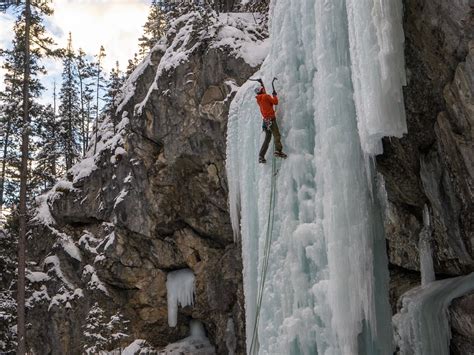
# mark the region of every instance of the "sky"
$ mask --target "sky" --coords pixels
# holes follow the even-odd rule
[[[59,46],[66,47],[68,32],[72,33],[73,46],[76,50],[81,47],[89,56],[97,54],[101,45],[105,48],[107,57],[103,59],[105,69],[108,73],[118,60],[122,71],[126,68],[128,62],[138,50],[138,39],[142,34],[144,24],[147,18],[150,0],[53,0],[52,4],[55,10],[54,15],[48,18],[46,22],[46,27]],[[59,88],[62,69],[61,62],[57,60],[48,60],[44,62],[49,74],[43,81],[47,89],[41,101],[46,102],[51,102],[53,82],[56,81]],[[11,10],[4,14],[0,14],[0,48],[8,48],[11,42],[15,13]],[[4,89],[3,82],[4,74],[0,68],[0,89]]]

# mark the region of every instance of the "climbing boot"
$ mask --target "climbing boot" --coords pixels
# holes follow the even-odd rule
[[[259,159],[259,163],[263,164],[266,163],[266,159],[265,158],[260,156]]]
[[[274,154],[275,157],[277,157],[285,159],[287,158],[287,155],[284,153],[280,151],[275,151]]]

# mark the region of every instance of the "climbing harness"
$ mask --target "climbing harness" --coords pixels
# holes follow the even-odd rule
[[[271,130],[272,122],[272,120],[270,119],[264,119],[262,125],[262,129],[263,131],[270,130]]]
[[[273,155],[272,162],[272,174],[270,198],[269,209],[267,224],[266,236],[264,248],[264,255],[261,270],[261,274],[260,283],[258,288],[257,299],[256,314],[253,331],[250,350],[250,354],[257,354],[259,346],[258,337],[258,327],[259,323],[261,306],[263,297],[263,293],[268,267],[274,220],[275,199],[276,193],[276,180],[279,169],[277,169],[277,158]]]

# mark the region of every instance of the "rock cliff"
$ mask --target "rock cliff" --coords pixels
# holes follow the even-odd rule
[[[233,239],[227,204],[227,186],[224,168],[227,115],[233,92],[255,72],[263,56],[247,57],[248,49],[265,48],[265,32],[250,18],[223,15],[216,17],[198,11],[179,18],[127,82],[115,118],[104,118],[88,157],[71,170],[70,181],[59,182],[52,191],[38,199],[39,211],[29,242],[29,264],[28,335],[29,347],[37,353],[74,354],[123,348],[136,339],[144,339],[140,346],[158,349],[189,335],[191,319],[201,321],[218,354],[244,353],[245,340],[240,245]],[[384,139],[384,154],[377,158],[377,168],[384,179],[388,200],[388,211],[385,222],[391,273],[391,299],[394,312],[401,294],[420,283],[419,237],[423,227],[423,208],[427,205],[433,222],[432,243],[435,270],[438,279],[474,272],[473,187],[474,163],[473,144],[474,26],[470,1],[414,0],[405,2],[404,21],[408,83],[405,92],[408,134],[401,139]],[[474,294],[454,300],[450,310],[453,336],[451,348],[453,354],[471,354],[474,350]],[[167,273],[188,268],[195,274],[195,305],[179,309],[177,327],[168,327]]]
[[[391,293],[393,309],[399,296],[408,289],[419,283],[420,264],[418,243],[423,224],[423,210],[425,203],[429,208],[433,223],[432,244],[435,271],[438,278],[465,274],[474,271],[474,213],[473,187],[474,165],[474,101],[473,97],[474,79],[474,27],[472,5],[469,1],[458,1],[454,2],[417,0],[405,2],[404,26],[406,41],[405,51],[408,79],[405,95],[408,134],[401,139],[384,139],[384,154],[377,159],[377,167],[384,177],[389,203],[389,212],[386,219],[386,231],[391,269]],[[472,296],[468,296],[463,300],[454,302],[452,312],[454,316],[452,349],[455,354],[469,354],[473,346],[474,333],[467,320],[472,316]]]
[[[265,54],[248,56],[249,47],[264,47],[265,32],[250,15],[219,15],[196,8],[172,21],[166,38],[161,40],[125,84],[116,117],[104,118],[87,157],[70,171],[70,181],[59,182],[49,193],[39,198],[37,223],[29,243],[30,271],[28,277],[34,291],[28,299],[29,347],[37,353],[75,354],[123,348],[136,339],[143,339],[151,347],[158,349],[190,335],[190,320],[199,320],[204,326],[207,336],[218,354],[244,353],[245,336],[241,252],[239,243],[234,241],[228,212],[226,179],[224,167],[227,114],[235,87],[242,85],[256,69]],[[176,328],[168,326],[167,274],[180,269],[191,269],[195,278],[194,305],[179,309]]]

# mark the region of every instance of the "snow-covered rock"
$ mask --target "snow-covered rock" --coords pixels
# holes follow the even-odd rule
[[[59,182],[51,191],[39,197],[35,221],[37,225],[31,238],[31,257],[35,264],[30,275],[34,289],[29,301],[29,315],[43,322],[32,322],[31,339],[41,339],[30,344],[37,353],[46,353],[52,348],[65,353],[72,348],[91,353],[128,347],[126,351],[133,354],[145,345],[128,336],[139,334],[149,347],[159,349],[189,336],[191,317],[203,322],[208,338],[191,338],[179,343],[179,349],[211,349],[219,353],[227,353],[230,331],[233,335],[232,348],[243,353],[244,337],[240,249],[233,237],[227,202],[227,189],[224,162],[228,109],[237,87],[246,81],[258,67],[268,48],[265,29],[257,24],[260,16],[249,14],[214,14],[196,8],[173,21],[167,34],[129,77],[117,102],[116,125],[107,117],[100,118],[98,134],[93,136],[86,157],[68,171],[69,181]],[[107,325],[118,311],[124,321],[111,328]],[[180,289],[180,277],[172,277],[182,269],[189,270],[184,279],[184,290]],[[168,308],[172,313],[172,328],[168,324]]]

